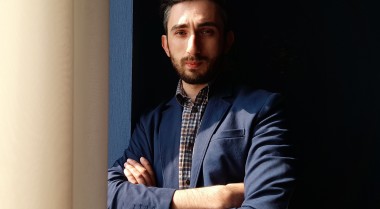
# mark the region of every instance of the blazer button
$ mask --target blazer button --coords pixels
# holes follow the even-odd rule
[[[188,179],[185,181],[186,185],[190,185],[190,180]]]

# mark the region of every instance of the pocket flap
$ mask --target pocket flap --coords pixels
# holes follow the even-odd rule
[[[244,136],[245,134],[245,129],[233,129],[229,130],[225,130],[215,134],[214,138],[239,138]]]

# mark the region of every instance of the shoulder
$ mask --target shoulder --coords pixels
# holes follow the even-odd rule
[[[283,102],[285,99],[285,95],[279,92],[271,91],[267,90],[244,85],[239,85],[241,86],[236,86],[234,91],[235,97],[236,102],[241,103],[247,103],[247,105],[252,105],[253,103],[260,106],[269,105],[274,105],[274,104]]]

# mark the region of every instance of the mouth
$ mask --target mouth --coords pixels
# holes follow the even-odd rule
[[[199,67],[202,63],[201,61],[185,61],[185,66],[186,66],[191,69],[194,69]]]

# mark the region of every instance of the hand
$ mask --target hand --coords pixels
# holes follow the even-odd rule
[[[148,160],[147,160],[143,157],[140,158],[140,163],[132,159],[128,159],[124,164],[125,170],[124,168],[124,173],[130,183],[137,184],[142,184],[146,186],[156,186],[155,175],[151,165],[150,164]]]
[[[244,200],[244,183],[230,183],[232,184],[227,184],[226,187],[230,194],[229,196],[229,200],[226,201],[226,202],[231,204],[231,205],[226,207],[230,208],[241,207],[242,204]]]

